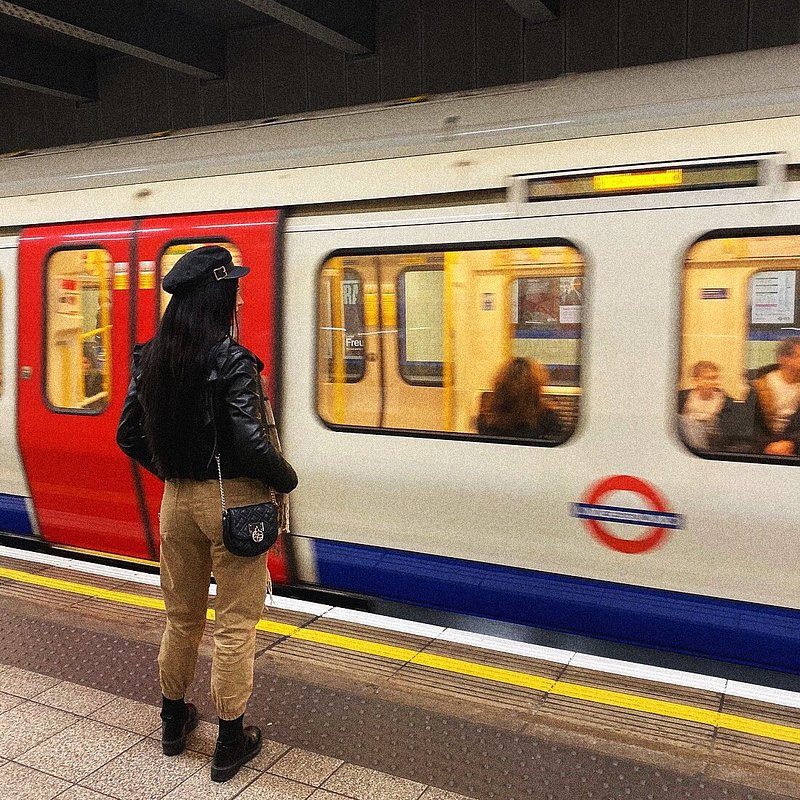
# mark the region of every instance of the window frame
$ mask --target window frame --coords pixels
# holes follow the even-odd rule
[[[800,467],[800,454],[790,457],[759,453],[741,453],[701,451],[688,444],[681,435],[679,425],[679,397],[683,360],[682,342],[686,312],[684,281],[687,261],[693,249],[702,242],[721,239],[743,239],[760,237],[791,236],[800,236],[800,226],[794,225],[767,226],[716,228],[706,232],[691,241],[680,256],[681,260],[678,306],[679,312],[676,322],[676,355],[674,368],[672,417],[669,428],[682,449],[692,455],[707,461],[715,461],[766,464],[790,467]],[[751,325],[748,321],[748,332]]]
[[[398,274],[395,289],[396,295],[398,299],[397,304],[398,311],[397,315],[398,329],[398,373],[403,381],[409,385],[414,386],[433,388],[444,388],[444,361],[437,362],[440,366],[440,372],[435,383],[419,379],[412,379],[408,377],[404,369],[404,361],[408,364],[407,353],[407,342],[405,333],[406,311],[406,298],[405,286],[401,295],[400,283],[408,272],[439,272],[444,273],[444,268],[419,266],[404,267]],[[404,299],[401,304],[400,296]],[[400,312],[402,308],[402,317]],[[401,326],[401,318],[403,323]]]
[[[356,377],[352,378],[347,374],[346,357],[346,344],[345,346],[345,385],[350,386],[357,384],[364,380],[367,373],[367,362],[366,351],[361,354],[360,374]],[[358,278],[359,284],[360,300],[362,315],[362,322],[364,321],[366,313],[364,302],[364,282],[362,276],[352,267],[343,267],[343,274],[348,271],[356,273]],[[345,326],[344,332],[346,341],[347,330]],[[319,312],[319,306],[317,306],[317,315]],[[330,367],[328,374],[331,374]],[[326,259],[325,264],[330,259]],[[317,293],[317,299],[320,299]]]
[[[582,302],[580,307],[581,309],[581,322],[575,324],[579,331],[580,335],[576,338],[578,362],[574,368],[577,376],[577,382],[575,385],[564,383],[552,383],[550,386],[573,390],[578,389],[580,393],[579,397],[582,396],[581,376],[582,372],[581,367],[581,357],[583,353],[582,345],[583,335],[583,317],[584,303]],[[522,280],[532,278],[528,275],[522,275],[512,278],[507,282],[506,291],[510,298],[515,289],[515,284]],[[516,323],[515,328],[515,332],[511,339],[534,338],[540,337],[520,337],[516,335],[519,331],[520,326]],[[565,339],[570,338],[558,336],[556,337],[541,337],[542,338]],[[552,276],[560,281],[563,278],[572,276],[562,276]],[[552,365],[544,364],[548,368],[552,375]],[[583,278],[585,281],[585,267],[586,263],[584,260],[584,273]],[[577,247],[575,249],[580,253]]]
[[[99,250],[111,257],[111,253],[102,243],[88,241],[54,246],[47,251],[44,258],[42,273],[42,288],[41,295],[43,328],[42,333],[41,362],[41,377],[40,390],[44,405],[48,410],[54,413],[81,416],[99,416],[106,412],[112,405],[112,392],[114,369],[113,360],[108,364],[109,374],[109,394],[105,405],[102,409],[73,408],[54,405],[49,398],[48,387],[49,366],[48,349],[50,326],[50,316],[48,312],[48,279],[50,272],[50,261],[55,254],[62,252]],[[113,332],[114,283],[113,258],[111,258],[112,266],[112,271],[109,277],[109,287],[111,327]]]
[[[342,247],[326,251],[320,259],[314,272],[314,324],[311,330],[312,341],[311,378],[314,415],[324,427],[333,432],[459,441],[477,444],[495,443],[547,449],[558,448],[574,441],[580,430],[581,410],[585,393],[583,384],[577,387],[580,391],[579,411],[574,428],[566,438],[558,442],[498,436],[483,436],[478,433],[364,426],[332,423],[322,416],[319,409],[320,397],[317,365],[319,354],[319,289],[321,273],[329,259],[364,256],[369,257],[378,257],[390,255],[411,255],[423,253],[438,253],[544,247],[569,247],[579,254],[583,263],[583,278],[586,282],[591,262],[582,248],[575,242],[565,237],[536,237],[519,239],[450,241],[443,243],[425,243],[376,247]],[[590,326],[584,318],[582,305],[581,343]],[[581,369],[579,374],[583,376],[586,372]],[[578,352],[584,353],[582,346]]]

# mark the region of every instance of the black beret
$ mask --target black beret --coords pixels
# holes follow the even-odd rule
[[[163,280],[162,287],[164,291],[171,294],[216,280],[235,279],[243,277],[249,273],[249,267],[235,266],[230,251],[224,247],[215,245],[208,245],[193,250],[180,257]]]

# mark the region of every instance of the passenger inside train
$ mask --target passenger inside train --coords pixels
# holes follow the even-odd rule
[[[797,454],[800,441],[800,337],[790,337],[780,342],[776,349],[777,363],[760,370],[759,375],[753,382],[758,404],[760,422],[765,440],[763,452],[770,455],[791,456]]]
[[[557,442],[564,438],[564,431],[558,416],[543,397],[542,390],[549,382],[547,370],[540,362],[522,357],[514,357],[503,366],[495,379],[493,391],[483,393],[481,401],[481,406],[476,422],[478,433],[485,436],[495,436]]]
[[[800,270],[797,265],[800,239],[796,234],[709,238],[696,243],[689,252],[684,267],[681,379],[678,388],[678,428],[681,438],[692,450],[710,455],[735,454],[797,460],[800,455],[800,321]]]
[[[679,391],[678,401],[679,425],[682,437],[692,448],[704,451],[723,447],[723,432],[721,428],[721,421],[729,418],[733,402],[720,386],[720,366],[711,361],[702,360],[695,363],[692,368],[693,388]]]
[[[548,445],[565,442],[577,427],[581,390],[580,359],[584,292],[582,255],[573,245],[559,243],[502,248],[478,247],[440,251],[336,255],[326,261],[318,277],[317,411],[322,420],[331,426],[432,432],[477,438],[476,415],[487,416],[494,380],[515,359],[524,364],[521,393],[533,401],[537,410],[521,412],[520,422],[504,429],[528,429],[528,434],[509,434],[533,444]],[[538,420],[539,408],[548,410]]]

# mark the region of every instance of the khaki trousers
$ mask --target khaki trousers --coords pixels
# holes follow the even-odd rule
[[[217,583],[211,687],[213,701],[220,719],[231,720],[243,715],[252,690],[255,647],[255,628],[264,606],[267,582],[266,555],[246,558],[233,555],[223,546],[219,485],[217,481],[174,480],[166,482],[160,513],[161,556],[161,585],[166,608],[166,625],[158,658],[161,690],[164,696],[171,699],[183,698],[194,678],[198,649],[205,626],[210,578],[212,571]],[[260,481],[244,478],[224,480],[226,504],[230,507],[266,502],[269,496],[268,489]]]

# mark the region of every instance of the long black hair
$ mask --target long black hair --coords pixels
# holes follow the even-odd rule
[[[143,351],[139,395],[144,412],[143,426],[147,442],[156,464],[164,478],[191,477],[185,473],[187,466],[198,461],[192,457],[198,442],[198,428],[207,421],[208,403],[206,385],[211,365],[210,357],[213,350],[229,333],[234,326],[238,280],[221,280],[190,288],[174,294],[163,316],[155,336]]]

